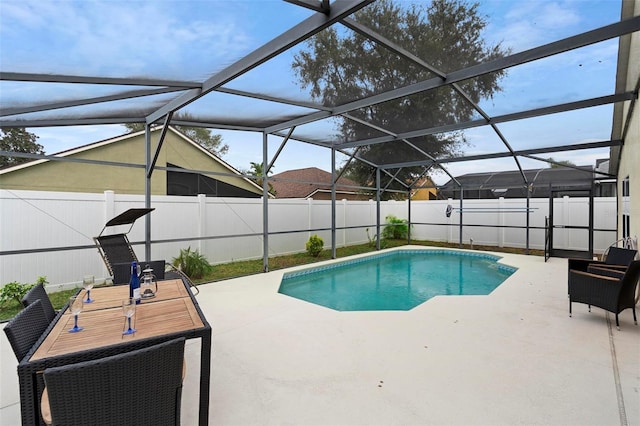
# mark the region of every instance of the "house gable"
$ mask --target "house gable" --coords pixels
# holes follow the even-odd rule
[[[64,157],[109,162],[124,162],[138,165],[134,166],[99,165],[88,163],[45,160],[40,160],[23,164],[0,171],[0,188],[7,189],[76,192],[102,192],[106,190],[112,190],[122,194],[143,194],[145,190],[145,132],[137,132],[76,148],[57,154]],[[157,159],[156,167],[166,167],[169,163],[185,169],[200,171],[204,174],[208,172],[230,174],[239,172],[211,153],[170,126]],[[239,176],[208,175],[216,180],[241,189],[248,194],[262,196],[262,189],[252,181]],[[167,195],[167,171],[155,169],[151,179],[151,194],[156,195]],[[160,130],[154,130],[151,139],[153,148],[157,147]]]

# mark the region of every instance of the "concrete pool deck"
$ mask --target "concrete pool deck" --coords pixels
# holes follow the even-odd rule
[[[438,296],[409,311],[339,312],[276,293],[284,270],[199,286],[198,300],[213,329],[210,425],[425,425],[507,425],[524,424],[565,425],[640,425],[640,327],[633,324],[631,309],[620,314],[620,331],[616,330],[614,316],[596,307],[589,313],[586,305],[574,304],[573,318],[568,317],[567,260],[554,258],[545,263],[542,257],[495,253],[518,270],[489,296]],[[0,425],[20,424],[15,362],[6,338],[2,338]],[[183,425],[194,425],[197,414],[198,342],[187,344],[188,371],[183,392]]]

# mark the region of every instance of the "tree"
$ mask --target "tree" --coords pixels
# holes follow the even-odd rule
[[[44,155],[43,146],[37,143],[38,136],[29,132],[24,128],[0,128],[0,150]],[[0,167],[12,166],[30,161],[32,159],[12,156],[0,156]]]
[[[250,162],[250,168],[248,173],[253,175],[258,178],[253,179],[256,183],[258,185],[262,187],[263,183],[262,177],[264,172],[264,168],[263,163]],[[271,184],[272,183],[268,183],[268,190],[271,194],[276,195],[276,192]],[[273,173],[270,169],[267,174]]]
[[[428,6],[395,4],[392,0],[379,0],[353,15],[356,21],[420,58],[436,69],[446,73],[502,57],[507,53],[500,45],[488,46],[481,35],[488,22],[478,12],[478,3],[469,4],[462,0],[435,0]],[[431,72],[356,33],[344,33],[331,26],[307,41],[306,48],[295,55],[292,67],[303,88],[309,88],[312,97],[330,107],[409,85],[436,77]],[[350,112],[352,116],[397,133],[470,120],[475,112],[473,106],[448,86],[407,97],[388,101]],[[376,164],[420,159],[426,157],[400,140],[395,142],[364,146],[359,150],[358,155]],[[414,137],[410,142],[434,157],[457,154],[465,141],[463,132]],[[457,83],[476,104],[481,98],[489,98],[500,89],[498,82],[504,75],[504,70]],[[344,141],[353,141],[386,135],[352,120],[343,119],[337,121],[339,137]],[[375,168],[357,160],[349,165],[350,176],[362,185],[371,185],[375,178]],[[422,173],[423,168],[403,168],[397,176],[402,182],[411,182]],[[401,189],[401,185],[394,183],[389,188]]]
[[[219,157],[223,156],[228,152],[229,146],[223,143],[222,135],[218,134],[211,134],[211,130],[203,127],[175,126],[176,129],[192,140],[196,142],[212,153]],[[145,123],[127,123],[123,125],[130,131],[133,132],[144,130],[145,126]],[[193,120],[192,116],[188,114],[182,114],[179,120]]]
[[[264,170],[263,163],[251,162],[250,163],[250,167],[249,172],[255,176],[263,176]],[[255,181],[260,185],[262,185],[262,179],[259,178]]]
[[[576,164],[569,160],[556,160],[552,158],[554,157],[549,157],[548,159],[550,168],[561,168],[564,166],[576,166]]]

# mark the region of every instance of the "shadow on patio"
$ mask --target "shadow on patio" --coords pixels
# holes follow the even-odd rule
[[[573,319],[568,316],[566,261],[501,253],[504,263],[520,268],[489,296],[438,296],[409,311],[363,312],[337,312],[276,293],[284,271],[275,272],[200,286],[199,302],[213,329],[210,424],[504,424],[640,424],[640,327],[635,326],[629,309],[620,314],[621,330],[616,331],[611,315],[595,307],[590,314],[585,305],[575,305]],[[2,339],[2,425],[19,424],[16,364],[6,339]],[[183,396],[182,424],[191,425],[197,420],[197,397],[199,342],[187,343],[186,355],[189,366]]]

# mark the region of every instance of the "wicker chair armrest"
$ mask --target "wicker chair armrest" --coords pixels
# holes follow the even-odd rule
[[[593,274],[607,276],[613,278],[620,279],[625,276],[626,270],[618,268],[612,268],[601,266],[596,266],[590,265],[587,272]]]
[[[582,279],[578,277],[589,278],[595,280],[599,280],[605,283],[609,282],[613,284],[619,283],[621,278],[616,278],[612,277],[583,271],[571,270],[570,273],[570,282],[572,278]]]

